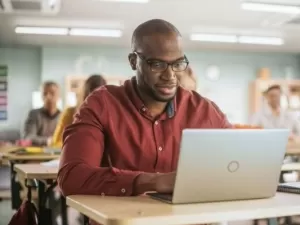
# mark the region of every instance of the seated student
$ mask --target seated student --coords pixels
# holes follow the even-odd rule
[[[292,115],[292,113],[286,110],[281,107],[281,99],[282,91],[280,85],[273,85],[268,88],[264,93],[264,97],[266,101],[266,103],[263,108],[252,117],[251,125],[255,125],[267,129],[277,129],[284,128],[290,130],[290,140],[294,140],[295,138],[300,136],[300,124],[296,117]],[[287,156],[283,162],[299,161],[299,157],[295,157]]]
[[[72,124],[74,115],[78,107],[81,105],[82,102],[79,98],[79,100],[76,107],[70,107],[66,109],[65,110],[60,117],[53,136],[51,146],[59,148],[63,147],[62,146],[62,135],[64,130],[68,125]],[[106,84],[106,80],[100,75],[91,75],[85,82],[83,89],[82,98],[83,100],[92,92],[97,88],[101,86]]]
[[[79,194],[93,195],[124,196],[140,195],[148,191],[155,191],[163,193],[169,193],[173,191],[179,154],[181,135],[183,128],[232,128],[231,124],[227,121],[226,117],[215,104],[195,92],[187,91],[179,85],[180,76],[186,76],[185,71],[189,63],[183,51],[181,34],[173,25],[166,21],[158,19],[154,19],[141,24],[134,32],[132,39],[132,51],[129,55],[129,62],[132,69],[136,71],[136,75],[121,86],[108,85],[100,88],[92,93],[81,106],[75,116],[73,124],[67,127],[63,136],[63,148],[58,175],[58,183],[64,195]]]
[[[197,87],[196,77],[193,71],[189,65],[188,68],[186,70],[186,76],[181,76],[179,80],[180,85],[184,88],[191,91],[196,91]]]
[[[293,139],[295,137],[300,135],[300,123],[290,112],[286,110],[281,107],[281,99],[282,91],[279,85],[270,86],[265,92],[264,95],[267,104],[258,112],[254,115],[252,119],[251,124],[263,127],[263,128],[267,129],[286,128],[291,130],[290,138]]]
[[[43,83],[42,92],[44,104],[43,108],[35,109],[31,110],[29,113],[25,123],[24,138],[30,141],[33,146],[45,146],[49,145],[60,115],[60,111],[57,107],[57,103],[59,99],[60,93],[59,87],[57,83],[49,81]]]

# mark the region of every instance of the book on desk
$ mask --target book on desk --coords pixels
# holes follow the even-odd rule
[[[293,182],[291,183],[282,183],[278,185],[277,191],[279,192],[292,193],[296,194],[300,194],[300,182]]]
[[[16,151],[15,152],[16,155],[58,155],[62,152],[60,151],[62,150],[54,148],[50,148],[32,147],[27,147],[23,148],[20,148]]]

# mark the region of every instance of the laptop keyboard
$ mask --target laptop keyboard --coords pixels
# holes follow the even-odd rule
[[[154,197],[155,198],[161,199],[169,201],[172,201],[172,194],[168,194],[154,193],[149,193],[149,195]]]

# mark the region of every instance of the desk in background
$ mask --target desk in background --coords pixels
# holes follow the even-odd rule
[[[46,210],[46,201],[53,190],[57,186],[56,177],[57,179],[58,167],[56,166],[47,166],[39,164],[16,164],[14,167],[15,172],[20,176],[22,176],[27,181],[38,180],[38,209],[39,213],[38,224],[43,225],[43,220],[42,215],[44,214],[40,213]],[[62,195],[61,198],[61,205],[62,225],[68,225],[67,216],[67,211],[65,199]],[[27,192],[31,192],[31,188],[29,188]],[[28,196],[31,196],[31,193],[28,193]]]
[[[11,177],[11,189],[12,205],[12,209],[16,210],[20,208],[21,203],[20,192],[21,188],[19,183],[17,182],[16,181],[16,173],[14,170],[14,165],[17,163],[24,163],[33,162],[37,163],[51,160],[56,159],[57,159],[61,156],[59,154],[45,153],[27,153],[29,154],[23,153],[19,154],[16,152],[14,153],[4,153],[3,155],[3,159],[9,161],[10,165]]]
[[[295,138],[297,139],[288,142],[286,154],[289,155],[300,155],[300,138]]]

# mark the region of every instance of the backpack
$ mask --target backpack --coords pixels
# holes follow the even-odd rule
[[[34,204],[31,202],[27,200],[23,202],[18,210],[13,216],[11,220],[8,225],[38,225],[38,215],[37,210]]]

